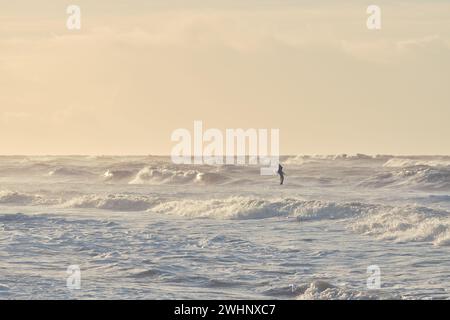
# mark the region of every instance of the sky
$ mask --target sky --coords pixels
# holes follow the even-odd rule
[[[169,154],[176,143],[171,141],[171,133],[178,128],[193,130],[193,121],[202,120],[204,128],[280,129],[280,149],[282,154],[325,154],[348,153],[383,154],[450,154],[450,1],[424,0],[385,1],[218,0],[158,0],[150,1],[134,0],[0,1],[0,154]],[[381,30],[368,30],[366,9],[371,3],[381,7]],[[68,30],[66,7],[73,3],[81,8],[81,30]]]

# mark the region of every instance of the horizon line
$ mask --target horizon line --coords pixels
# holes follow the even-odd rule
[[[129,156],[144,157],[171,157],[171,154],[132,154],[134,153],[126,154],[88,154],[90,153],[82,154],[60,154],[56,153],[54,154],[0,154],[0,157],[42,157],[46,156],[59,157],[57,156],[66,157],[100,157],[104,156],[117,157],[125,157]],[[450,157],[450,154],[437,154],[425,153],[421,154],[401,153],[397,154],[381,153],[299,153],[297,154],[282,154],[278,156],[281,157],[304,156],[368,156],[372,157],[383,156],[400,156],[404,157],[409,156],[426,156],[433,157],[431,156],[442,157]],[[216,156],[205,156],[208,157],[230,157],[226,155],[218,155]],[[261,157],[258,155],[245,155],[245,157]],[[204,157],[203,155],[201,156],[190,156],[194,158],[197,157]],[[233,157],[238,157],[238,155],[234,155]],[[269,155],[265,157],[270,157]]]

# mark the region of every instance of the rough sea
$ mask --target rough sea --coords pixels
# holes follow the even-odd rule
[[[259,165],[174,165],[168,157],[145,156],[139,157],[80,156],[48,157],[0,156],[0,299],[448,299],[450,295],[450,157],[442,156],[332,155],[328,156],[287,156],[280,158],[286,174],[285,185],[280,186],[278,176],[261,176]],[[80,268],[80,289],[67,286],[68,268]],[[372,285],[374,267],[378,272],[379,288]]]

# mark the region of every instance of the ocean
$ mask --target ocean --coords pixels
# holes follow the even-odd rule
[[[0,299],[448,299],[450,295],[450,156],[359,155],[285,156],[280,159],[286,173],[285,185],[280,186],[278,176],[261,176],[259,165],[174,165],[169,157],[147,156],[0,156]],[[69,281],[73,268],[79,269],[78,288],[71,287]]]

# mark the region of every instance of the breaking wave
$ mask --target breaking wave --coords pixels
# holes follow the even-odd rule
[[[373,236],[382,240],[431,242],[435,245],[444,246],[450,245],[450,215],[448,211],[415,206],[403,206],[397,207],[356,202],[341,203],[313,200],[303,200],[290,198],[275,200],[268,200],[246,197],[232,197],[225,199],[193,200],[179,200],[163,202],[152,207],[147,211],[157,213],[172,214],[194,218],[207,218],[241,220],[254,219],[262,219],[278,217],[292,217],[299,221],[311,221],[341,219],[348,219],[348,227],[358,233]]]
[[[95,195],[87,195],[79,197],[74,198],[64,203],[62,207],[71,208],[91,208],[115,211],[144,211],[148,209],[157,203],[158,198],[154,197],[131,195],[120,195],[107,195],[103,196]]]
[[[319,280],[315,280],[309,284],[301,285],[294,291],[297,296],[296,297],[297,300],[365,300],[378,299],[377,296],[368,294],[363,292],[335,286],[325,281]]]
[[[49,177],[50,176],[72,176],[77,177],[84,176],[88,176],[92,175],[92,173],[86,170],[75,168],[65,167],[61,167],[52,170],[48,172]]]
[[[431,242],[435,245],[442,246],[446,246],[450,245],[450,212],[443,210],[436,210],[424,207],[407,206],[403,207],[382,207],[377,210],[363,216],[353,222],[352,229],[357,232],[377,237],[378,239],[391,240],[398,242]]]
[[[262,219],[283,216],[281,217],[291,216],[303,221],[307,220],[330,219],[341,219],[355,216],[367,211],[374,206],[360,203],[346,203],[340,204],[333,202],[310,200],[302,200],[290,198],[274,200],[267,200],[259,198],[243,197],[231,197],[224,199],[192,200],[191,199],[179,200],[175,200],[162,203],[150,209],[149,211],[168,214],[174,214],[190,217],[229,219]]]
[[[59,203],[59,201],[55,199],[50,199],[42,195],[36,194],[30,194],[14,191],[6,190],[2,190],[4,191],[0,191],[0,204],[13,205],[21,205],[19,206],[28,205],[53,205]]]
[[[201,172],[197,170],[176,170],[167,168],[145,167],[138,172],[134,179],[129,182],[129,184],[181,184],[194,183],[215,184],[225,183],[228,179],[225,175],[213,172]]]
[[[400,167],[396,170],[392,172],[386,172],[378,174],[365,180],[360,183],[361,186],[379,187],[390,186],[400,186],[442,190],[450,190],[450,167],[431,167],[423,165],[419,166],[407,167]]]
[[[373,294],[369,294],[365,292],[354,290],[349,288],[336,286],[324,280],[313,280],[313,281],[297,285],[298,284],[292,284],[291,286],[275,287],[265,291],[266,295],[279,298],[280,297],[285,297],[294,298],[298,300],[365,300],[380,299],[381,297]]]
[[[379,161],[385,160],[392,158],[392,156],[386,155],[369,155],[357,153],[358,154],[347,154],[325,155],[301,155],[291,156],[287,157],[284,161],[285,164],[296,165],[301,165],[309,163],[313,163],[327,161],[365,161],[363,160],[372,161],[374,160]]]
[[[144,211],[161,202],[161,199],[157,197],[141,195],[121,194],[95,195],[86,195],[74,197],[69,199],[57,198],[43,195],[23,193],[14,191],[0,191],[0,204],[4,205],[27,206],[54,206],[54,208],[69,208],[92,209],[98,209],[114,211]]]
[[[418,166],[439,167],[450,167],[450,159],[447,157],[441,157],[436,159],[428,159],[424,158],[424,159],[419,158],[415,159],[405,158],[393,158],[384,163],[383,167],[392,167],[397,168]]]
[[[77,196],[69,199],[53,198],[45,195],[4,190],[0,194],[0,205],[29,206],[50,206],[57,208],[99,209],[103,210],[128,212],[135,211],[182,216],[192,218],[205,218],[239,220],[262,219],[281,217],[289,217],[296,221],[302,222],[340,219],[344,221],[348,228],[358,233],[384,240],[389,240],[397,242],[429,242],[438,246],[450,246],[450,212],[443,209],[434,209],[422,206],[407,205],[403,206],[393,206],[356,202],[338,202],[292,198],[267,199],[260,197],[250,197],[236,196],[220,199],[187,199],[177,200],[151,195],[121,194],[91,195]]]
[[[133,176],[134,172],[130,170],[108,170],[104,172],[103,177],[105,181],[112,182],[122,182],[126,180],[131,178]]]

